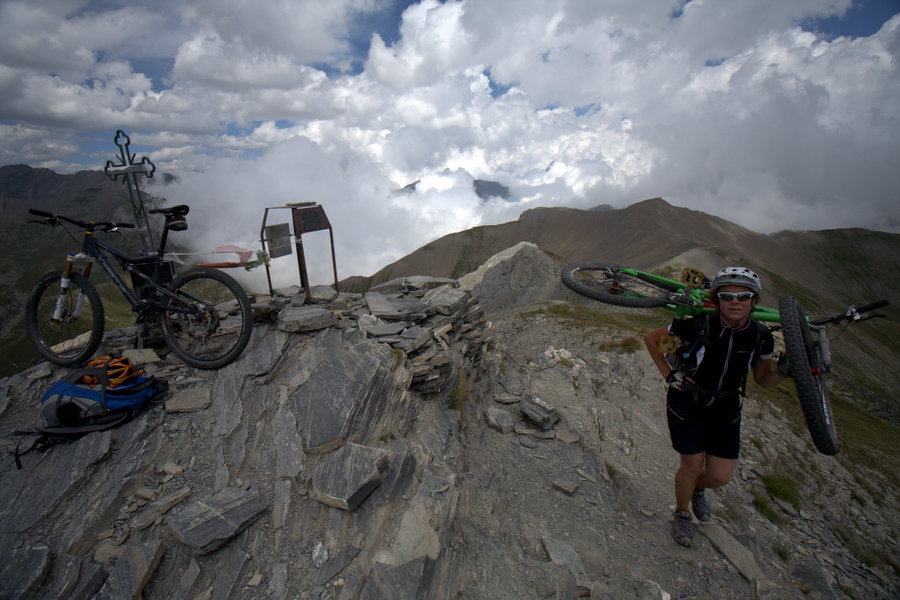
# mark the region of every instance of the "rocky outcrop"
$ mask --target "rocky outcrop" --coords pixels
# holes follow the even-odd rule
[[[755,597],[760,598],[890,597],[900,589],[894,572],[864,563],[833,530],[839,526],[848,540],[866,535],[891,549],[898,521],[895,496],[873,498],[834,457],[807,456],[809,471],[832,483],[831,498],[809,492],[798,506],[772,499],[781,526],[755,508],[765,473],[804,446],[778,410],[751,396],[745,407],[745,448],[734,483],[710,495],[716,516],[688,552],[669,538],[671,476],[676,458],[668,446],[661,384],[644,355],[626,349],[647,323],[644,313],[610,308],[615,318],[569,321],[557,315],[585,306],[558,283],[559,264],[532,244],[524,243],[505,251],[460,281],[419,276],[396,279],[356,296],[317,287],[310,305],[297,288],[255,299],[256,326],[249,347],[237,362],[215,372],[193,370],[167,355],[164,347],[135,349],[132,330],[108,332],[103,352],[125,352],[171,385],[167,395],[120,428],[21,455],[22,470],[15,468],[12,450],[27,448],[30,438],[12,434],[36,425],[40,396],[66,370],[42,364],[0,382],[0,598],[253,598],[329,600],[372,598],[577,598]],[[854,509],[852,497],[869,499],[866,511]]]
[[[238,361],[216,372],[195,371],[165,355],[165,348],[134,350],[131,330],[109,332],[102,352],[126,353],[171,386],[166,398],[124,426],[21,456],[22,470],[6,462],[0,483],[0,562],[10,566],[4,597],[27,597],[65,589],[75,597],[193,597],[206,591],[222,599],[267,582],[272,594],[283,597],[301,581],[317,581],[322,590],[340,575],[341,585],[393,597],[391,589],[453,588],[453,558],[446,558],[446,539],[459,503],[461,483],[444,454],[458,443],[458,423],[442,414],[418,442],[405,436],[428,402],[440,413],[461,379],[482,373],[489,328],[475,297],[452,281],[415,276],[384,284],[362,296],[317,289],[309,306],[295,289],[272,298],[256,297],[257,324],[250,345]],[[65,371],[45,364],[2,382],[3,410],[12,421],[32,419],[44,389]],[[280,546],[289,546],[290,563],[273,560]],[[253,567],[258,580],[244,581],[244,572]]]

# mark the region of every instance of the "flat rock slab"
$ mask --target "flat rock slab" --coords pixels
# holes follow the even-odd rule
[[[468,292],[460,289],[447,286],[436,289],[426,294],[423,300],[432,305],[437,313],[445,315],[450,315],[455,313],[464,307],[471,296]]]
[[[398,322],[387,322],[381,319],[371,315],[362,315],[358,320],[358,326],[370,336],[375,337],[398,335],[408,327],[408,323],[400,321]]]
[[[212,399],[211,400],[212,389],[211,385],[201,385],[196,387],[192,387],[173,394],[165,403],[165,409],[167,413],[195,412],[206,409],[211,405]]]
[[[133,520],[132,525],[134,529],[140,530],[152,525],[155,521],[190,495],[191,491],[189,487],[185,486],[153,502],[149,505]]]
[[[170,529],[178,540],[192,548],[194,554],[204,554],[215,550],[252,523],[268,509],[266,502],[260,498],[257,489],[244,490],[234,487],[227,487],[214,494],[191,504],[170,518],[169,523]]]
[[[562,540],[548,536],[541,537],[543,546],[547,552],[551,561],[555,564],[565,566],[574,575],[579,592],[589,592],[591,583],[586,573],[580,558],[570,544]]]
[[[96,600],[119,600],[128,598],[137,599],[142,597],[142,591],[153,574],[163,554],[163,545],[161,541],[143,543],[129,544],[119,558],[99,592],[95,597]]]
[[[85,472],[109,452],[112,432],[91,432],[73,443],[52,447],[46,453],[32,452],[22,457],[23,469],[9,469],[0,475],[0,533],[24,532],[53,510],[58,503],[65,500],[67,493],[81,484]]]
[[[405,292],[411,290],[420,290],[431,289],[446,285],[456,285],[456,281],[453,279],[435,277],[423,275],[413,275],[390,280],[386,282],[373,287],[371,291],[382,293],[388,293]]]
[[[320,330],[337,324],[337,319],[332,311],[326,308],[307,306],[298,307],[294,306],[288,306],[281,310],[278,316],[278,327],[283,331],[294,333],[299,333]]]
[[[486,411],[486,419],[489,426],[498,431],[505,434],[513,431],[514,423],[512,416],[508,411],[499,407],[489,406]]]
[[[349,443],[323,457],[312,473],[310,497],[324,504],[346,510],[353,510],[375,489],[381,484],[388,465],[387,452],[381,449],[372,448],[353,443]]]
[[[707,524],[699,528],[701,532],[710,540],[714,547],[722,553],[747,580],[751,582],[762,580],[766,577],[756,562],[751,552],[733,537],[720,525],[712,524]]]
[[[338,447],[351,438],[357,442],[379,438],[381,431],[409,405],[403,402],[403,395],[409,381],[397,381],[410,376],[408,370],[395,368],[396,358],[389,349],[366,338],[357,330],[344,336],[334,327],[322,334],[321,343],[310,347],[299,356],[297,374],[291,382],[295,387],[289,399],[308,452],[324,454]]]
[[[393,306],[387,297],[383,294],[378,292],[371,291],[365,294],[364,298],[370,312],[373,316],[388,319],[396,319],[399,313]]]
[[[521,401],[519,407],[523,415],[532,423],[544,431],[549,431],[560,418],[559,412],[545,400],[537,396],[528,396]]]
[[[378,562],[374,566],[372,573],[365,586],[362,597],[365,600],[390,600],[404,598],[417,598],[424,597],[423,592],[428,589],[430,581],[430,575],[433,571],[434,560],[424,555],[403,564],[394,566]]]
[[[50,566],[50,549],[46,546],[25,547],[2,553],[3,562],[0,566],[0,598],[33,598]]]
[[[652,581],[629,577],[618,577],[596,582],[591,586],[590,599],[651,600],[670,600],[671,596],[657,583]]]

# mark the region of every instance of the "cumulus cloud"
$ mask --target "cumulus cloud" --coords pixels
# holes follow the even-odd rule
[[[523,210],[538,205],[622,206],[651,196],[712,213],[759,231],[852,226],[900,230],[897,204],[900,106],[900,14],[868,38],[828,37],[803,29],[808,20],[841,15],[851,9],[851,0],[742,1],[450,0],[363,0],[270,2],[194,0],[131,3],[114,9],[100,2],[43,3],[8,0],[0,5],[0,135],[4,161],[61,167],[82,135],[128,127],[134,141],[149,145],[159,170],[179,174],[181,183],[165,189],[175,201],[189,201],[218,242],[254,243],[263,207],[298,201],[322,202],[335,227],[339,260],[365,275],[443,233],[513,219]],[[509,200],[480,200],[471,187],[475,178],[498,181],[513,192]],[[394,193],[415,180],[420,182],[412,193]],[[41,151],[42,140],[62,141]],[[70,169],[99,166],[73,162]]]

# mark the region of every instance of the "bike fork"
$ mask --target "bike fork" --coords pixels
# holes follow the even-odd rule
[[[56,305],[51,320],[54,322],[62,322],[65,315],[65,305],[69,292],[72,271],[76,259],[87,259],[83,274],[85,278],[89,278],[93,262],[93,258],[83,254],[67,255],[67,259],[66,266],[61,277]],[[85,296],[80,288],[76,298],[74,310],[67,316],[76,321],[80,316],[83,308]]]
[[[829,373],[832,366],[832,360],[830,347],[830,343],[826,334],[826,327],[823,325],[811,325],[810,323],[809,328],[816,332],[818,338],[817,345],[819,349],[820,364],[816,367],[823,373]]]

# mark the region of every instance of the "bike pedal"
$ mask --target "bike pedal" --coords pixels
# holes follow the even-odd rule
[[[681,283],[685,284],[687,287],[692,289],[701,287],[704,279],[704,274],[699,270],[691,268],[684,268],[682,272]]]
[[[659,349],[662,354],[672,354],[678,351],[681,340],[677,336],[665,335],[661,337],[659,344]]]

